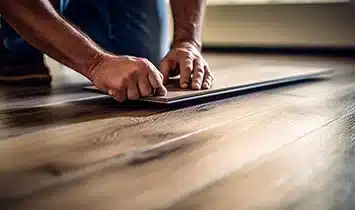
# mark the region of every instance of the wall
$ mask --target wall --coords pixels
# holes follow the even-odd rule
[[[227,4],[218,4],[218,0],[210,1],[206,13],[205,22],[203,30],[203,45],[226,46],[303,46],[307,47],[312,46],[335,47],[355,47],[355,4],[347,2],[330,3],[284,4]]]

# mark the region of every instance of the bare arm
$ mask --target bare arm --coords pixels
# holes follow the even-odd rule
[[[166,90],[162,83],[162,76],[158,70],[148,61],[142,58],[123,56],[118,56],[107,53],[98,47],[95,43],[66,21],[57,13],[48,0],[0,0],[0,12],[10,25],[26,40],[35,47],[60,62],[68,66],[82,74],[91,80],[96,87],[103,91],[106,91],[118,101],[123,101],[127,99],[135,100],[141,96],[147,96],[155,90],[155,94],[162,95],[166,95]]]
[[[205,10],[205,4],[206,4],[205,0],[170,0],[171,7],[174,23],[174,31],[173,46],[180,43],[185,42],[190,42],[196,45],[197,49],[201,49],[201,41],[203,18]]]
[[[104,52],[96,46],[96,44],[66,21],[57,13],[48,0],[0,0],[0,11],[2,15],[6,20],[25,40],[51,57],[81,73],[85,76],[88,76],[90,70],[101,58]]]

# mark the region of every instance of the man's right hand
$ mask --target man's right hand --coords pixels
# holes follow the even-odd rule
[[[119,102],[125,101],[126,99],[133,100],[153,94],[161,96],[166,95],[167,91],[163,84],[163,76],[153,64],[146,59],[130,56],[119,56],[109,55],[105,54],[95,66],[91,68],[88,77],[99,90],[106,92]]]

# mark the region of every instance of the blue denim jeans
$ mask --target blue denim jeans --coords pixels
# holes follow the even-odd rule
[[[65,18],[79,27],[92,39],[107,51],[120,55],[129,55],[143,57],[147,58],[156,65],[157,65],[169,49],[167,8],[164,0],[68,0],[60,0],[60,4],[55,7]],[[0,32],[4,37],[4,45],[9,52],[20,59],[27,60],[33,60],[42,59],[42,53],[38,50],[34,48],[25,41],[2,19]]]

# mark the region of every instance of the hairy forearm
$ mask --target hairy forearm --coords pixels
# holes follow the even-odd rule
[[[60,62],[87,76],[92,65],[102,56],[103,52],[96,44],[66,21],[57,13],[48,0],[0,0],[0,11],[4,19],[27,41],[32,45],[46,54]]]
[[[201,44],[203,17],[205,10],[206,0],[170,0],[170,2],[174,23],[174,32],[173,45],[186,41],[194,43],[200,50],[202,43]]]

